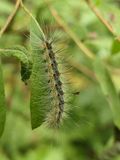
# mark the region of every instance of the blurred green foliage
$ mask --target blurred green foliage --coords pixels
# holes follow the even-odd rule
[[[70,77],[74,92],[80,91],[80,94],[74,96],[73,105],[75,114],[73,114],[70,123],[72,123],[71,127],[67,127],[63,130],[53,131],[41,127],[35,130],[31,131],[30,121],[29,100],[29,93],[30,95],[29,84],[27,87],[20,79],[20,63],[14,58],[2,58],[7,106],[7,119],[4,133],[0,141],[0,160],[97,160],[99,156],[103,154],[104,150],[109,149],[114,143],[114,139],[116,138],[115,131],[115,126],[113,121],[112,112],[106,97],[94,75],[95,73],[93,65],[94,61],[85,56],[81,50],[77,46],[75,42],[65,33],[64,34],[67,39],[67,57],[71,57],[75,65],[72,63],[68,64],[74,67]],[[120,89],[120,44],[98,19],[88,6],[84,0],[74,1],[76,0],[52,0],[51,4],[57,11],[64,21],[68,24],[71,29],[82,41],[86,46],[94,52],[95,57],[103,61],[106,65],[113,82],[116,91],[119,96]],[[0,39],[0,48],[8,48],[17,45],[21,45],[29,48],[29,35],[30,17],[20,8],[6,31]],[[120,26],[120,0],[93,0],[93,2],[106,20],[110,22],[114,29],[117,36],[119,36],[120,32],[119,26]],[[38,1],[40,0],[31,1],[33,0],[24,0],[24,3],[35,16],[39,23],[44,18],[50,22],[53,18],[44,0]],[[15,4],[15,0],[0,0],[0,29],[5,23],[7,18],[13,10]],[[113,160],[119,160],[120,156],[117,155]],[[76,64],[81,64],[80,66]]]

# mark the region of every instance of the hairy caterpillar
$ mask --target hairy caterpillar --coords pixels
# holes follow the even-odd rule
[[[67,97],[65,91],[64,82],[63,82],[65,78],[60,71],[64,72],[64,67],[59,63],[59,59],[57,55],[57,53],[61,52],[61,49],[55,47],[56,42],[55,35],[55,31],[52,36],[51,33],[51,28],[46,27],[46,26],[42,29],[38,27],[35,23],[33,23],[30,32],[32,49],[33,61],[33,69],[31,79],[35,82],[39,84],[37,85],[31,84],[31,109],[32,127],[35,128],[42,124],[43,123],[50,127],[54,128],[59,127],[62,122],[64,116],[66,111],[66,101]],[[36,107],[37,113],[38,114],[33,113]],[[38,95],[34,94],[38,93]]]
[[[45,38],[44,40],[43,38],[44,47],[46,55],[46,62],[48,58],[48,65],[49,69],[48,70],[48,74],[52,74],[49,76],[49,80],[48,83],[50,84],[51,88],[51,95],[56,99],[52,100],[54,101],[53,104],[54,105],[52,111],[48,116],[47,119],[49,120],[47,120],[49,124],[54,126],[59,125],[63,115],[62,116],[64,109],[64,94],[62,86],[62,83],[60,77],[60,73],[58,67],[58,63],[55,56],[55,50],[54,52],[52,42],[47,35],[46,33]],[[52,89],[53,86],[54,89]],[[52,115],[53,117],[50,116]]]

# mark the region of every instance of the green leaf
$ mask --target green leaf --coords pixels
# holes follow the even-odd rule
[[[4,89],[3,78],[1,64],[1,60],[0,63],[0,138],[4,130],[4,128],[6,117],[6,112],[5,97]]]
[[[16,58],[21,61],[21,78],[23,82],[25,82],[26,85],[27,83],[27,81],[30,77],[32,70],[32,63],[31,56],[28,51],[28,49],[27,51],[24,47],[20,46],[16,46],[8,49],[0,49],[0,55],[5,56],[9,56],[9,57],[11,56]]]
[[[49,91],[48,80],[47,73],[45,72],[46,66],[46,65],[44,61],[43,50],[40,49],[40,43],[41,31],[34,21],[31,26],[30,33],[31,42],[32,50],[33,66],[31,78],[31,97],[30,101],[31,119],[32,129],[36,128],[42,124],[45,120],[46,114],[46,112],[50,103],[50,99],[49,95],[50,89]]]
[[[28,57],[28,53],[26,52],[28,52],[25,48],[20,46],[15,46],[17,47],[14,47],[6,49],[0,49],[0,55],[2,56],[6,56],[10,57],[11,56],[16,58],[25,64],[28,63],[29,63]]]
[[[112,54],[116,54],[116,53],[120,52],[120,42],[118,40],[114,40],[112,45],[111,52]]]
[[[104,94],[109,103],[111,110],[112,110],[114,122],[117,127],[120,128],[120,102],[118,94],[113,83],[109,73],[105,65],[104,66],[104,62],[103,64],[100,59],[96,59],[94,63],[94,67],[96,75],[101,87]]]

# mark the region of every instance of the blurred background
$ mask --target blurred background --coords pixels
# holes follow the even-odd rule
[[[73,56],[69,64],[73,69],[70,75],[70,79],[74,90],[76,94],[74,94],[73,102],[74,113],[71,121],[72,125],[64,130],[60,130],[55,132],[46,129],[42,127],[36,129],[32,131],[30,123],[30,113],[29,108],[30,92],[29,85],[25,85],[21,80],[20,73],[20,62],[13,58],[2,58],[2,64],[4,75],[5,88],[7,108],[7,119],[4,133],[0,141],[0,160],[96,160],[104,154],[105,150],[111,148],[115,137],[116,130],[113,123],[112,114],[108,103],[96,79],[93,68],[93,60],[84,54],[71,36],[63,31],[64,34],[67,39],[66,43],[67,47],[67,51],[66,53],[68,57]],[[118,92],[120,91],[120,69],[119,71],[120,63],[120,46],[118,41],[114,40],[114,36],[109,32],[105,25],[101,23],[85,0],[51,0],[50,3],[64,22],[68,25],[70,29],[84,45],[92,51],[93,56],[97,56],[105,60],[110,66],[112,79]],[[0,40],[0,48],[7,48],[16,45],[22,45],[29,48],[29,28],[30,18],[20,7]],[[111,24],[115,31],[116,35],[120,35],[120,0],[92,0],[92,2],[100,12],[105,19]],[[54,18],[44,0],[23,0],[25,5],[35,16],[39,23],[45,16],[49,22]],[[16,2],[15,0],[0,0],[0,29],[5,24],[6,20],[13,10]],[[119,154],[112,157],[113,160],[120,160]],[[56,23],[58,28],[60,27],[58,23]],[[65,30],[63,28],[61,26],[61,30]],[[76,110],[75,106],[79,106]],[[77,92],[81,92],[78,95]],[[110,159],[108,155],[108,160]]]

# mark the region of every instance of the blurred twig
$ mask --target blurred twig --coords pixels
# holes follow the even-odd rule
[[[69,65],[73,65],[72,66],[80,71],[86,75],[86,76],[95,81],[96,79],[94,72],[93,73],[90,69],[83,65],[79,63],[74,62],[73,60],[72,60],[67,61],[71,64]]]
[[[51,13],[54,17],[57,22],[66,32],[74,41],[83,53],[88,57],[92,59],[96,58],[95,57],[95,54],[91,51],[89,51],[91,50],[87,48],[80,40],[70,28],[67,23],[64,22],[62,18],[58,15],[57,11],[49,4],[47,0],[44,1],[47,3],[47,4]]]
[[[9,16],[6,22],[0,31],[0,37],[1,37],[8,27],[15,15],[20,5],[20,0],[16,0],[15,8],[14,8],[12,12]]]
[[[103,25],[104,23],[104,25],[115,38],[120,42],[120,37],[119,37],[116,35],[114,30],[110,23],[105,19],[104,18],[102,14],[101,16],[101,14],[98,10],[96,6],[94,5],[93,4],[91,0],[85,0],[87,4],[89,7],[98,18],[102,23]]]

